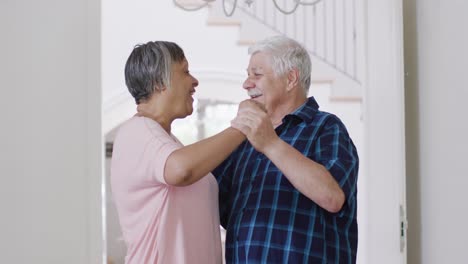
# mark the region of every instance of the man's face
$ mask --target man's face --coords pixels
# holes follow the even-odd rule
[[[278,109],[285,102],[287,98],[286,94],[287,90],[287,78],[286,74],[279,76],[276,75],[272,68],[271,62],[268,54],[263,52],[258,52],[251,56],[247,70],[248,76],[243,85],[243,88],[247,90],[249,96],[254,100],[264,105],[267,110],[269,115],[272,116]]]

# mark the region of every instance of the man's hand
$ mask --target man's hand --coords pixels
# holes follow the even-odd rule
[[[231,126],[239,130],[246,135],[247,138],[256,150],[263,153],[267,147],[271,145],[274,142],[279,139],[273,127],[271,120],[266,111],[265,107],[261,104],[253,100],[248,99],[240,103],[238,113],[235,119],[231,121]]]

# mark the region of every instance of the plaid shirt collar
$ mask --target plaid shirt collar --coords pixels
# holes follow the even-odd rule
[[[283,118],[283,123],[287,123],[287,121],[294,121],[294,120],[298,123],[304,122],[309,123],[311,123],[319,110],[319,106],[314,97],[309,97],[306,102],[294,111]]]

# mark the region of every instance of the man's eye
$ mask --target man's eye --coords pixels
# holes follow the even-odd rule
[[[258,73],[254,73],[254,76],[258,77],[263,75],[264,74]]]

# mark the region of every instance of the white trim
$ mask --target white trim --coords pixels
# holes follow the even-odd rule
[[[103,110],[102,131],[102,135],[104,136],[124,121],[130,118],[131,114],[136,112],[136,107],[135,102],[126,89],[107,100],[103,104]]]
[[[377,263],[402,264],[406,263],[406,250],[400,253],[400,225],[399,220],[400,204],[406,207],[405,202],[405,145],[403,61],[402,0],[367,0],[366,5],[367,10],[366,33],[366,46],[367,72],[364,96],[364,114],[366,155],[362,163],[367,165],[361,169],[366,170],[367,180],[367,218],[365,224],[369,231],[365,241],[365,255],[366,263]]]
[[[110,97],[108,98],[110,99],[105,100],[103,104],[103,111],[106,112],[110,111],[114,108],[117,107],[122,104],[127,102],[128,100],[132,99],[127,90],[124,90]]]

